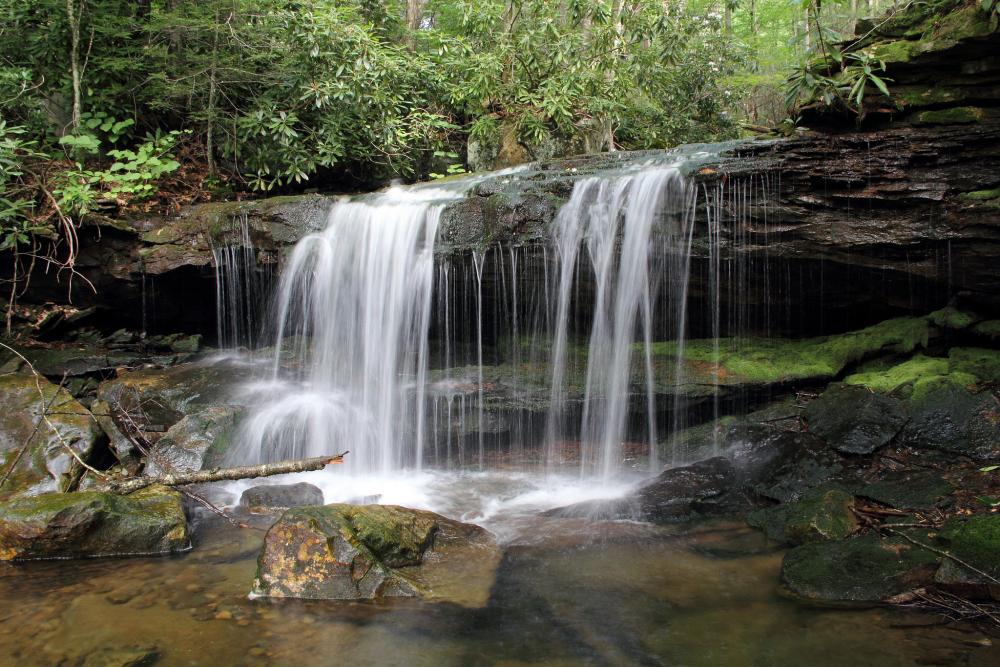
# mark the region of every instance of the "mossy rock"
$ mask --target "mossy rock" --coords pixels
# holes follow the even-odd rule
[[[809,431],[823,438],[836,450],[848,454],[870,454],[889,443],[906,423],[908,417],[905,404],[896,398],[876,393],[862,386],[839,384],[830,385],[815,401],[806,406],[805,415]]]
[[[687,377],[687,381],[722,385],[743,384],[765,385],[834,379],[849,365],[876,354],[905,354],[927,345],[931,332],[927,318],[897,318],[860,330],[838,335],[800,340],[772,339],[750,339],[690,340],[683,345],[683,357],[690,362],[700,362],[704,367],[701,376],[693,373]],[[675,358],[679,349],[676,342],[654,343],[654,352],[658,357]]]
[[[915,114],[910,120],[914,125],[939,125],[962,124],[972,124],[981,122],[986,115],[984,108],[965,106],[963,107],[954,107],[943,109],[922,111]]]
[[[0,417],[0,470],[5,474],[10,471],[9,477],[0,489],[0,501],[24,494],[32,495],[50,491],[64,491],[72,489],[82,469],[73,454],[86,461],[92,455],[102,435],[100,428],[91,413],[65,389],[30,374],[12,373],[0,376],[0,402],[3,406],[3,413]],[[47,404],[47,421],[41,418]],[[25,452],[18,457],[23,447]]]
[[[956,308],[953,306],[948,306],[928,315],[928,320],[936,326],[944,329],[959,330],[967,330],[982,319],[974,313]]]
[[[787,552],[781,565],[781,582],[788,591],[799,598],[820,602],[840,603],[855,602],[878,602],[929,583],[938,565],[936,555],[900,539],[883,539],[873,532],[844,540],[811,543],[799,546]]]
[[[0,560],[21,560],[158,554],[182,551],[190,546],[180,493],[157,485],[125,496],[97,491],[86,491],[71,493],[49,493],[18,499],[0,504]]]
[[[822,541],[844,539],[858,530],[858,521],[853,511],[855,498],[846,491],[837,487],[826,486],[811,490],[797,501],[755,511],[748,515],[747,521],[750,526],[763,530],[770,539],[795,545]]]
[[[975,334],[993,339],[1000,339],[1000,320],[988,320],[975,325],[972,330]]]
[[[471,606],[483,606],[488,598],[501,554],[495,540],[485,530],[429,512],[394,506],[333,504],[320,507],[302,507],[289,510],[272,526],[265,537],[251,594],[255,596],[325,599],[365,599],[418,596],[433,600],[442,599]]]
[[[843,379],[845,384],[862,386],[876,392],[892,393],[911,401],[917,401],[946,385],[973,390],[980,384],[1000,382],[1000,350],[960,347],[951,349],[947,358],[926,356],[918,354],[903,362],[894,364],[876,363],[867,365]]]
[[[953,517],[942,528],[937,537],[947,545],[947,551],[952,555],[993,578],[1000,579],[1000,514],[979,514],[965,517]],[[979,574],[953,563],[966,573],[968,578],[984,583],[989,580]]]
[[[903,471],[905,472],[888,473],[883,479],[858,487],[855,491],[856,496],[868,498],[900,510],[930,510],[940,506],[953,493],[954,488],[948,481],[933,473],[915,472]]]

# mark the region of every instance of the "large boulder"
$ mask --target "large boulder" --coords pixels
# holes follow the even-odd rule
[[[938,565],[937,555],[901,539],[883,539],[873,532],[859,537],[836,541],[815,542],[796,547],[787,552],[781,565],[781,580],[787,590],[799,598],[829,602],[871,602],[882,601],[931,582]]]
[[[3,406],[3,412],[0,416],[0,471],[9,478],[0,487],[0,501],[24,494],[37,494],[50,491],[63,491],[72,488],[82,470],[74,455],[86,461],[91,455],[101,436],[101,430],[90,412],[65,390],[39,377],[24,373],[0,374],[0,402]],[[46,411],[46,419],[42,419],[42,412]]]
[[[500,551],[493,537],[480,527],[455,521],[434,513],[395,506],[334,504],[320,507],[302,507],[289,510],[268,531],[258,561],[258,568],[251,592],[252,596],[328,599],[370,599],[392,597],[420,597],[480,607],[486,603],[500,557]]]
[[[870,454],[889,443],[906,423],[908,417],[904,402],[893,397],[876,393],[862,386],[839,384],[833,384],[806,408],[805,415],[809,431],[825,439],[829,445],[838,451],[847,454]]]
[[[176,552],[189,548],[190,544],[180,493],[163,487],[153,486],[126,496],[94,491],[67,493],[49,493],[18,499],[0,504],[0,560],[21,560],[158,554]]]
[[[243,492],[240,499],[240,506],[252,513],[264,513],[278,509],[282,510],[295,507],[310,506],[320,506],[324,504],[324,498],[322,490],[311,484],[302,482],[294,484],[278,485],[264,485],[252,487]]]

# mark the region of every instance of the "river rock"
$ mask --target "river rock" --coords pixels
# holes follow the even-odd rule
[[[0,560],[31,560],[36,559],[159,554],[182,551],[190,547],[185,517],[179,492],[159,486],[152,486],[126,496],[94,491],[67,493],[49,493],[18,499],[0,504]]]
[[[3,413],[0,417],[0,470],[5,474],[13,467],[7,480],[0,489],[0,501],[17,495],[66,490],[73,487],[81,468],[68,449],[84,460],[90,457],[101,436],[100,428],[90,412],[64,389],[30,374],[13,373],[0,376],[0,403],[3,407]],[[19,460],[15,460],[27,440],[27,447]],[[40,419],[46,404],[48,421]]]
[[[191,472],[220,465],[229,444],[229,438],[235,426],[237,417],[241,412],[241,408],[225,405],[205,407],[184,417],[170,428],[156,443],[150,453],[146,469],[148,474],[154,475],[177,472]]]
[[[949,381],[943,381],[930,388],[924,390],[920,396],[911,400],[911,418],[902,430],[900,440],[902,444],[918,448],[937,449],[967,456],[981,460],[1000,458],[1000,400],[989,390],[975,392]]]
[[[843,540],[811,543],[799,546],[787,552],[781,565],[781,581],[789,592],[803,599],[831,602],[872,602],[881,601],[931,582],[938,565],[937,557],[933,553],[900,539],[883,539],[873,532],[862,536]]]
[[[322,490],[312,484],[304,483],[281,485],[264,485],[252,487],[243,492],[240,499],[240,506],[253,513],[264,513],[277,509],[285,509],[304,506],[320,506],[324,504],[324,498]]]
[[[430,512],[387,505],[363,506],[335,504],[319,507],[302,507],[289,510],[268,530],[258,561],[258,568],[251,592],[252,596],[324,599],[370,599],[392,597],[420,597],[433,600],[445,600],[469,606],[483,606],[487,601],[501,553],[494,538],[482,528],[452,520]]]
[[[864,387],[837,383],[830,386],[806,408],[805,415],[809,431],[825,439],[829,445],[838,451],[847,454],[870,454],[889,443],[906,423],[908,417],[903,402],[893,397],[875,393]]]
[[[721,498],[734,487],[736,475],[733,463],[725,457],[715,457],[686,466],[668,469],[637,491],[636,498],[643,518],[655,522],[668,522],[686,519]]]
[[[797,501],[751,512],[747,518],[748,524],[764,531],[768,538],[792,544],[801,544],[846,538],[857,530],[858,522],[854,512],[854,496],[842,489],[831,486],[812,489]]]

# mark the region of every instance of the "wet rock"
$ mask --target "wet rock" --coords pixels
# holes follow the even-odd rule
[[[298,483],[286,485],[265,485],[252,487],[243,492],[240,499],[240,506],[253,513],[265,513],[269,511],[304,506],[316,506],[324,504],[323,492],[316,486],[306,483]]]
[[[70,493],[49,493],[15,500],[0,504],[0,560],[21,560],[157,554],[181,551],[190,546],[180,493],[163,487],[153,486],[126,496],[94,491]]]
[[[858,537],[844,540],[812,543],[799,546],[787,552],[781,565],[781,581],[788,591],[803,599],[830,602],[872,602],[881,601],[931,582],[938,565],[937,556],[900,539],[884,539],[873,533]]]
[[[722,497],[733,488],[736,482],[736,473],[733,463],[725,457],[716,457],[682,467],[667,469],[651,482],[640,488],[635,497],[643,518],[655,522],[668,522],[684,520]]]
[[[911,419],[901,431],[900,440],[902,444],[918,448],[936,449],[968,456],[975,459],[991,459],[1000,457],[1000,401],[994,393],[988,390],[974,392],[948,381],[943,381],[930,388],[925,388],[921,395],[911,400]]]
[[[90,412],[64,389],[30,374],[14,373],[0,376],[0,404],[4,407],[0,418],[0,469],[5,474],[11,469],[9,477],[0,489],[0,500],[23,494],[36,494],[48,491],[67,490],[73,488],[82,469],[68,449],[84,460],[91,456],[101,437],[100,428]],[[47,422],[40,417],[47,404]],[[23,456],[17,457],[27,441]]]
[[[821,438],[808,433],[802,433],[799,439],[799,446],[775,468],[768,478],[755,484],[751,488],[757,495],[781,502],[787,502],[795,500],[811,489],[830,481],[841,479],[846,474],[841,455],[827,446]]]
[[[809,491],[797,501],[751,512],[747,518],[748,524],[764,531],[769,538],[777,541],[798,544],[843,539],[854,533],[858,528],[858,522],[853,510],[855,497],[841,488],[826,486]]]
[[[420,597],[446,600],[474,606],[485,605],[501,553],[492,535],[477,526],[454,521],[433,513],[388,505],[361,506],[334,504],[320,507],[302,507],[288,510],[268,532],[258,562],[258,569],[251,593],[255,596],[327,599],[368,599],[390,597]]]
[[[809,431],[825,439],[830,446],[844,454],[870,454],[889,443],[904,425],[908,417],[904,402],[892,397],[875,393],[864,387],[839,384],[833,384],[822,393],[819,398],[809,404],[805,412]]]
[[[955,488],[947,481],[933,473],[903,471],[886,473],[881,480],[859,487],[856,491],[857,496],[868,498],[900,510],[929,510],[943,505]]]
[[[735,468],[737,477],[742,486],[751,487],[771,479],[783,464],[810,442],[812,438],[809,434],[785,430],[762,424],[748,424],[733,429],[727,436],[725,454],[732,462]]]
[[[230,442],[230,437],[241,409],[233,406],[222,405],[209,407],[187,415],[171,427],[156,443],[151,451],[146,469],[148,474],[156,475],[172,472],[190,472],[220,465]]]
[[[937,537],[946,545],[948,552],[963,563],[951,559],[944,559],[935,577],[936,583],[956,593],[973,597],[1000,599],[1000,553],[1000,515],[990,514],[981,514],[967,517],[954,517],[943,526]]]

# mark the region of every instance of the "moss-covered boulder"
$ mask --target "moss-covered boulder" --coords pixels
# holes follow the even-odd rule
[[[160,554],[186,550],[190,545],[180,493],[164,487],[152,486],[126,496],[94,491],[67,493],[49,493],[18,499],[0,504],[0,560],[19,560]]]
[[[806,408],[805,414],[809,431],[825,439],[829,445],[838,451],[848,454],[869,454],[889,443],[904,425],[908,417],[905,404],[894,397],[877,394],[862,386],[854,386],[837,383],[830,386]]]
[[[289,510],[271,528],[266,535],[251,593],[255,596],[324,599],[370,599],[392,597],[420,597],[475,606],[485,605],[500,557],[500,551],[493,537],[480,527],[455,521],[433,513],[394,506],[333,504],[320,507],[302,507]]]
[[[967,595],[1000,599],[1000,545],[1000,514],[981,514],[965,517],[953,517],[943,527],[937,536],[948,552],[957,559],[944,559],[934,579],[937,584]]]
[[[31,374],[13,373],[0,376],[0,405],[4,406],[0,419],[0,476],[10,474],[0,489],[0,501],[22,494],[34,494],[72,489],[82,469],[73,454],[86,461],[90,457],[101,436],[101,430],[90,412],[64,389]],[[44,410],[48,420],[41,418]]]
[[[917,547],[901,539],[883,539],[873,532],[862,536],[836,541],[816,542],[799,546],[787,552],[781,565],[781,580],[787,591],[802,599],[826,602],[878,602],[929,583],[938,565],[937,557],[931,552]]]
[[[748,524],[762,530],[771,539],[792,544],[801,544],[846,538],[858,529],[858,521],[853,511],[855,498],[843,489],[827,486],[811,490],[797,501],[755,511],[747,516]]]

